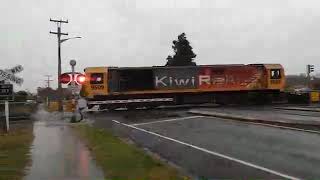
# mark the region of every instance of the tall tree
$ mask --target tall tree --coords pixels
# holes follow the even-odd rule
[[[174,40],[173,42],[173,46],[172,47],[175,53],[173,57],[169,55],[167,58],[167,61],[166,66],[196,66],[196,63],[194,62],[193,61],[196,56],[192,49],[193,49],[190,45],[190,44],[186,37],[185,33],[183,33],[178,36],[178,40]]]

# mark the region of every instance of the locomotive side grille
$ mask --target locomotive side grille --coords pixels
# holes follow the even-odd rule
[[[280,84],[281,82],[281,80],[279,79],[271,79],[271,84]]]

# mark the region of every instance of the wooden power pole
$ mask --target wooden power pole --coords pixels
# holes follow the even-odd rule
[[[52,80],[50,79],[51,75],[45,75],[47,78],[48,79],[44,81],[47,83],[47,87],[50,88],[50,82],[54,80]]]
[[[62,100],[63,97],[62,92],[62,86],[60,81],[61,71],[61,38],[62,35],[68,35],[68,33],[62,33],[61,31],[61,27],[62,23],[68,23],[68,19],[67,21],[59,20],[55,20],[50,18],[50,21],[56,23],[57,25],[57,32],[51,32],[50,30],[50,34],[54,34],[57,35],[58,43],[58,79],[58,94],[59,94],[58,98],[59,110],[60,112],[63,111]]]

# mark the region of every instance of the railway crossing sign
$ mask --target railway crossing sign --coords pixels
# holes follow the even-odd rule
[[[23,71],[23,67],[21,65],[17,65],[19,66],[16,66],[10,69],[3,69],[5,70],[0,69],[0,81],[3,81],[8,80],[17,84],[20,85],[23,83],[23,78],[22,78],[15,76],[15,74],[20,72]]]
[[[0,84],[0,96],[9,96],[13,94],[13,85],[11,84]]]
[[[13,98],[13,85],[11,84],[0,84],[0,101],[5,101],[12,100]]]
[[[8,133],[9,129],[9,102],[7,101],[12,101],[13,99],[13,85],[11,84],[0,83],[0,100],[5,101],[5,120],[6,130]],[[21,64],[10,69],[3,69],[5,70],[0,69],[0,82],[8,81],[8,80],[17,84],[20,85],[23,83],[23,79],[19,77],[15,76],[15,74],[20,72],[23,71],[23,66],[22,68]]]
[[[13,99],[13,85],[11,84],[0,84],[0,101],[4,101],[5,108],[5,128],[6,132],[9,132],[9,101],[12,101]]]

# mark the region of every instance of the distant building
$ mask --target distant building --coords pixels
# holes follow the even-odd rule
[[[302,74],[298,75],[287,75],[286,78],[286,86],[288,90],[301,89],[308,88],[308,81],[307,77]],[[320,79],[319,74],[314,76],[313,76],[311,80],[311,85],[312,89],[319,90],[320,90]]]
[[[54,101],[59,99],[59,95],[58,91],[48,87],[44,88],[38,87],[37,89],[37,93],[38,101],[46,101],[47,98],[49,98],[49,100],[53,100]],[[62,88],[62,95],[63,99],[70,99],[72,95],[72,92],[67,88]]]

